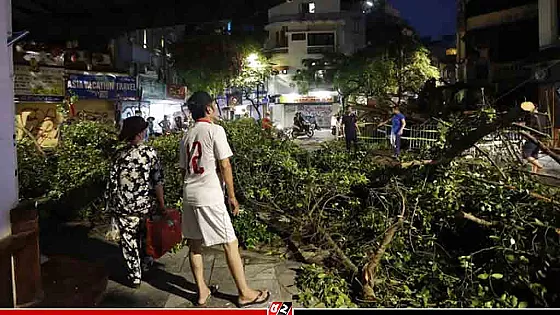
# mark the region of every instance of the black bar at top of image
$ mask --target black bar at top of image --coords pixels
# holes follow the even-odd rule
[[[499,311],[502,314],[527,314],[545,312],[560,314],[560,309],[556,308],[542,309],[532,309],[528,308],[524,309],[473,309],[469,308],[459,309],[403,309],[405,308],[397,309],[384,308],[382,309],[294,309],[294,314],[301,315],[307,315],[324,314],[329,312],[339,314],[378,314],[381,312],[387,313],[388,312],[398,312],[420,314],[432,314],[436,313],[440,314],[444,312],[447,313],[455,313],[476,312],[475,314],[486,314],[484,313],[494,314]]]

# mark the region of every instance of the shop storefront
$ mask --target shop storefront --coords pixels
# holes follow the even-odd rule
[[[134,101],[138,99],[138,94],[136,81],[133,77],[113,74],[101,74],[95,75],[70,73],[68,77],[66,85],[66,93],[68,97],[76,96],[78,100],[71,104],[71,116],[86,120],[90,120],[110,122],[115,122],[118,107],[121,102]]]
[[[279,96],[274,105],[271,106],[273,119],[274,123],[286,127],[292,127],[296,112],[301,112],[304,116],[313,117],[320,128],[330,128],[331,124],[331,119],[333,115],[337,111],[339,106],[338,101],[338,95],[334,92],[321,92],[308,95],[288,94]]]
[[[25,137],[32,135],[42,147],[53,147],[58,144],[59,134],[59,127],[63,120],[62,116],[56,107],[63,102],[65,93],[64,82],[64,69],[53,67],[34,67],[26,65],[16,65],[14,68],[14,91],[16,107],[16,139],[20,140]]]
[[[163,131],[160,125],[166,118],[170,123],[170,127],[173,129],[177,127],[178,120],[184,121],[184,115],[182,111],[182,106],[185,104],[186,90],[185,86],[172,85],[168,85],[158,82],[157,78],[141,75],[139,78],[139,84],[142,94],[142,104],[147,104],[147,113],[144,109],[143,112],[144,118],[154,117],[155,122],[154,131],[161,134]]]

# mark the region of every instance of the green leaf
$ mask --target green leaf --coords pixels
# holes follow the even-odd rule
[[[517,307],[520,308],[526,308],[528,307],[528,303],[524,301],[523,301],[519,303]]]
[[[479,274],[478,277],[479,279],[484,280],[488,279],[489,275],[486,273],[482,274]]]
[[[503,275],[498,273],[494,273],[496,274],[492,274],[491,277],[495,279],[502,279],[503,277]]]

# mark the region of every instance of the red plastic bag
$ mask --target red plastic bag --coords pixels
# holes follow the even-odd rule
[[[155,220],[147,219],[146,224],[147,235],[146,244],[146,251],[148,255],[155,259],[157,259],[161,257],[182,241],[181,218],[181,213],[176,210],[168,210],[167,215]]]

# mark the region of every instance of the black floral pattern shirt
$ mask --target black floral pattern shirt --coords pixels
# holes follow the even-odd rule
[[[130,145],[118,151],[115,155],[110,170],[109,180],[107,184],[106,196],[108,210],[115,213],[130,215],[145,214],[151,211],[155,205],[155,186],[164,184],[164,176],[160,161],[155,150],[142,144]]]

